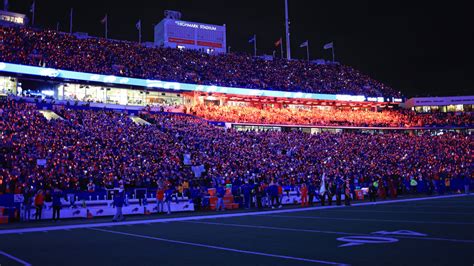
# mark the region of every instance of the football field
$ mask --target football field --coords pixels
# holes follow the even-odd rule
[[[49,226],[17,228],[0,228],[0,265],[215,265],[287,265],[291,266],[302,265],[463,265],[472,266],[474,262],[474,196],[453,195],[444,197],[423,198],[378,202],[373,204],[367,202],[357,203],[349,207],[341,206],[281,209],[258,212],[227,212],[188,215],[152,216],[147,219],[128,220],[123,223],[68,221]]]

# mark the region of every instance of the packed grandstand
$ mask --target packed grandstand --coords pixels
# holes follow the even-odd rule
[[[7,62],[48,67],[83,72],[180,82],[222,86],[319,93],[362,95],[399,97],[399,92],[371,78],[348,66],[332,64],[324,65],[315,65],[303,60],[265,60],[244,54],[209,55],[198,51],[166,48],[147,48],[137,43],[108,40],[101,38],[79,38],[73,35],[50,30],[36,30],[25,28],[0,27],[0,40],[1,46],[0,61]]]
[[[8,96],[0,104],[1,151],[0,160],[0,194],[23,194],[27,205],[38,191],[46,191],[50,196],[53,189],[60,189],[64,195],[72,193],[96,193],[119,187],[131,194],[139,187],[158,192],[164,189],[192,201],[197,209],[204,207],[204,198],[209,196],[208,189],[229,185],[236,199],[243,195],[246,207],[250,196],[263,197],[288,191],[309,190],[310,195],[318,194],[325,185],[330,197],[341,193],[350,196],[356,188],[369,187],[376,183],[379,196],[413,193],[427,193],[462,190],[472,176],[473,138],[469,130],[474,126],[472,114],[451,112],[422,114],[395,106],[366,106],[284,108],[280,106],[249,105],[225,105],[201,102],[181,106],[185,113],[169,113],[144,107],[137,113],[145,123],[135,123],[129,111],[89,108],[89,104],[78,104],[81,99],[76,99],[75,104],[46,101],[28,101],[21,94]],[[301,60],[265,60],[238,53],[210,55],[196,51],[167,48],[148,48],[136,43],[93,38],[81,38],[61,32],[20,27],[0,27],[0,62],[110,75],[208,85],[300,92],[401,97],[399,92],[363,74],[351,67],[338,64],[317,65]],[[341,126],[358,127],[358,130],[339,133],[325,132],[314,134],[298,131],[239,131],[231,127],[223,127],[213,122],[261,124],[330,126],[336,128]],[[443,127],[449,130],[413,132],[385,131],[381,134],[368,134],[362,130],[366,127],[396,127],[406,129],[418,127]],[[41,112],[44,105],[59,118],[47,120]]]
[[[155,188],[165,181],[182,193],[188,194],[191,187],[214,187],[223,183],[232,183],[236,188],[248,181],[258,184],[277,182],[282,186],[297,186],[303,183],[319,182],[323,173],[331,180],[350,179],[355,185],[379,181],[405,191],[410,180],[414,179],[425,182],[433,180],[456,179],[462,180],[472,174],[472,135],[446,133],[438,136],[429,134],[417,135],[390,133],[383,134],[341,133],[310,134],[299,132],[239,132],[210,125],[204,120],[188,115],[142,112],[142,117],[152,125],[136,125],[126,113],[100,110],[75,110],[61,106],[55,107],[55,112],[63,118],[47,121],[34,104],[8,100],[1,104],[2,151],[2,177],[0,185],[0,193],[21,193],[24,188],[32,186],[36,190],[58,187],[66,191],[87,191],[87,185],[92,181],[98,190],[117,187],[122,180],[126,188]],[[37,159],[47,159],[46,166],[37,165]],[[186,153],[191,160],[189,165],[183,164]],[[202,166],[204,171],[198,171],[190,166]]]

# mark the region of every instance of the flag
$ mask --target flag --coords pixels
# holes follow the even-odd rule
[[[137,24],[136,22],[136,28],[137,30],[141,30],[141,20],[138,20]]]
[[[35,2],[34,0],[30,8],[30,12],[33,13],[35,12]]]
[[[319,193],[321,194],[319,195],[323,195],[326,191],[325,184],[325,173],[323,173],[321,185]]]
[[[325,49],[332,49],[333,47],[333,42],[331,42],[326,44],[322,47]]]
[[[300,43],[300,48],[305,47],[309,46],[308,45],[308,40],[306,40],[306,41],[301,44]]]
[[[102,24],[105,24],[106,23],[108,18],[107,17],[107,13],[105,16],[101,21]]]
[[[8,0],[4,0],[4,10],[7,11],[8,11],[9,5]]]
[[[250,39],[249,40],[248,42],[251,43],[256,41],[256,35],[252,35],[254,36]]]
[[[282,43],[282,39],[280,36],[280,39],[274,43],[275,47],[277,47],[281,45]]]

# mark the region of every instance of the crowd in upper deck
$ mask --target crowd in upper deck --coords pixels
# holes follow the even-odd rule
[[[27,28],[16,28],[0,27],[0,61],[14,63],[49,67],[59,69],[102,74],[199,84],[258,89],[292,91],[314,93],[343,94],[374,96],[400,97],[400,92],[389,87],[348,66],[336,64],[317,65],[303,60],[294,60],[290,61],[278,59],[268,60],[252,57],[248,55],[235,53],[216,55],[211,55],[191,50],[183,50],[167,48],[148,48],[137,43],[109,40],[101,38],[81,38],[68,34],[51,30],[38,31]]]

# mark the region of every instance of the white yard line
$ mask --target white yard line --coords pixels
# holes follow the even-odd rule
[[[234,227],[262,229],[284,231],[296,232],[311,233],[334,234],[340,235],[363,236],[373,236],[379,234],[374,233],[370,234],[349,232],[331,231],[320,230],[306,229],[279,227],[268,226],[254,225],[241,224],[229,223],[203,222],[197,221],[184,221],[185,223],[202,224],[213,225]],[[399,235],[393,235],[393,237],[399,238],[416,239],[436,241],[442,241],[462,243],[467,243],[474,244],[474,240],[455,239],[432,237],[422,237]]]
[[[275,210],[249,212],[229,213],[210,215],[200,215],[183,217],[167,218],[163,218],[148,220],[141,220],[120,222],[94,223],[87,223],[70,225],[24,228],[20,228],[0,230],[0,235],[7,234],[27,233],[34,232],[52,231],[70,229],[92,228],[101,227],[142,224],[153,223],[161,223],[181,221],[187,221],[211,219],[226,218],[262,215],[269,215],[285,213],[291,213],[304,212],[318,210],[349,208],[362,206],[366,206],[388,204],[392,204],[402,202],[419,201],[446,198],[465,197],[469,195],[459,194],[454,195],[436,196],[430,197],[405,199],[372,203],[372,202],[356,203],[350,206],[324,206],[300,208]]]
[[[92,230],[103,232],[128,236],[152,240],[165,242],[177,244],[186,245],[204,248],[226,251],[251,255],[255,255],[267,257],[271,257],[290,260],[322,264],[335,265],[348,265],[341,263],[321,260],[317,260],[297,257],[282,255],[266,253],[254,251],[247,250],[243,250],[218,246],[204,244],[192,242],[181,241],[162,238],[145,235],[137,234],[133,234],[124,232],[108,230],[102,229],[89,229]]]
[[[334,217],[312,216],[290,215],[275,215],[269,214],[268,216],[270,217],[290,219],[303,219],[326,220],[332,220],[349,221],[378,222],[401,223],[407,223],[430,224],[434,224],[457,225],[474,225],[474,222],[454,222],[432,221],[424,221],[414,220],[382,219],[377,219],[355,218],[342,218]]]
[[[429,209],[427,208],[446,209],[459,209],[470,210],[474,210],[474,205],[470,204],[461,204],[445,205],[444,202],[441,206],[437,205],[416,204],[412,205],[405,204],[395,205],[391,205],[388,207],[393,208],[424,208]]]
[[[406,214],[433,214],[452,215],[474,215],[473,213],[463,212],[447,212],[417,211],[402,211],[404,210],[397,211],[393,210],[395,211],[369,210],[353,210],[346,209],[342,210],[338,210],[338,212],[345,212],[364,213],[392,213],[401,214],[399,213]]]
[[[25,266],[31,266],[31,264],[27,262],[25,262],[25,261],[14,256],[3,251],[0,251],[0,255],[2,255],[11,259],[15,261],[24,265]]]

